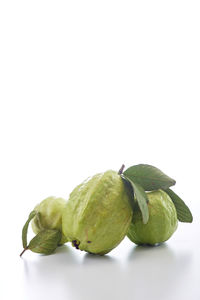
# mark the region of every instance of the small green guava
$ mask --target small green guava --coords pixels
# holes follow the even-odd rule
[[[117,246],[123,239],[126,235],[132,219],[132,209],[129,201],[130,197],[123,181],[119,174],[114,171],[110,170],[106,172],[98,174],[86,180],[72,191],[63,212],[62,225],[63,223],[63,232],[77,249],[83,250],[91,253],[103,255],[107,253]]]
[[[61,231],[62,232],[62,216],[63,210],[66,204],[66,202],[63,198],[49,197],[45,199],[34,208],[35,211],[39,213],[39,214],[34,217],[31,224],[34,233],[37,234],[41,231],[45,229],[56,229]],[[62,237],[60,243],[61,244],[65,244],[68,240],[64,234],[62,233]]]
[[[153,191],[147,193],[148,200],[149,200],[148,204],[149,212],[149,220],[147,224],[143,224],[142,220],[142,216],[138,206],[134,211],[133,219],[129,228],[127,235],[131,241],[138,245],[145,244],[153,245],[164,242],[170,238],[177,228],[178,222],[176,210],[174,205],[171,199],[165,191],[161,190]]]

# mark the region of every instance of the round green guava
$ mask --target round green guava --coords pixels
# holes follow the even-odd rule
[[[47,229],[56,229],[61,231],[62,232],[62,216],[63,210],[66,204],[65,200],[61,198],[51,197],[49,197],[45,199],[34,208],[34,210],[38,212],[39,214],[34,217],[31,223],[32,227],[34,233],[37,234],[42,230]],[[62,233],[62,237],[60,243],[61,244],[65,244],[68,240],[64,234]]]
[[[96,254],[103,255],[107,253],[117,246],[123,239],[126,235],[132,219],[132,209],[129,201],[130,197],[123,181],[117,172],[110,170],[106,172],[98,174],[86,180],[72,191],[63,212],[62,225],[63,223],[63,233],[71,241],[73,246],[81,250]]]
[[[147,193],[148,200],[149,200],[148,204],[149,212],[149,219],[147,224],[143,224],[142,220],[142,216],[138,206],[134,211],[133,219],[129,228],[127,236],[128,236],[130,240],[136,244],[146,244],[153,245],[164,242],[170,238],[177,228],[178,223],[176,210],[174,205],[171,199],[165,191],[161,190],[153,191]]]

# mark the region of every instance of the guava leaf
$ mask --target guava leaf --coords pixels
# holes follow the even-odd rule
[[[127,179],[126,179],[122,174],[121,177],[123,181],[124,185],[128,195],[129,195],[130,204],[132,208],[133,212],[137,203],[136,198],[135,200],[133,186],[129,180]]]
[[[123,174],[124,178],[129,181],[131,185],[133,188],[136,199],[138,203],[138,205],[142,214],[142,219],[144,224],[146,224],[148,222],[149,218],[148,202],[147,193],[146,195],[145,191],[142,186],[137,183],[134,182],[128,178]]]
[[[126,170],[125,170],[123,174],[129,179],[143,187],[145,191],[150,191],[158,189],[166,189],[170,187],[171,186],[175,185],[176,181],[165,174],[162,171],[155,167],[150,165],[144,164],[140,164],[131,167]]]
[[[28,246],[28,249],[34,252],[39,253],[46,254],[50,254],[54,252],[54,251],[57,247],[61,239],[62,234],[61,233],[59,230],[55,230],[45,229],[47,230],[43,230],[36,235],[30,242]]]
[[[27,246],[27,236],[28,228],[30,221],[34,218],[37,213],[37,212],[33,210],[29,215],[28,219],[25,224],[22,230],[22,240],[23,248],[26,248]]]
[[[193,217],[191,212],[187,205],[184,202],[179,196],[170,189],[168,189],[164,191],[169,195],[173,202],[177,212],[177,217],[180,222],[186,222],[191,223],[193,221]]]

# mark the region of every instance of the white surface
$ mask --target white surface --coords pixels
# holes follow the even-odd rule
[[[4,269],[3,284],[1,288],[1,293],[4,291],[2,299],[11,299],[14,295],[16,299],[62,299],[78,300],[91,299],[131,299],[135,298],[144,299],[191,299],[198,300],[200,296],[199,279],[199,224],[196,223],[188,229],[186,225],[180,226],[178,230],[174,235],[169,242],[156,247],[139,247],[135,246],[126,238],[119,246],[109,254],[103,257],[84,253],[66,245],[59,248],[54,255],[48,256],[42,256],[29,252],[25,253],[23,259],[19,258],[15,249],[9,249],[5,260],[5,256],[1,257],[1,266]]]
[[[199,270],[200,264],[200,221],[199,178],[200,158],[199,132],[200,66],[200,5],[199,1],[103,1],[28,1],[0,0],[0,181],[1,189],[1,245],[0,266],[1,282],[0,293],[1,299],[29,300],[36,299],[68,299],[72,300],[87,299],[176,299],[200,300]],[[140,163],[148,163],[158,167],[178,182],[174,189],[188,204],[194,215],[194,224],[180,224],[178,230],[166,245],[154,248],[136,248],[126,239],[106,257],[96,257],[77,251],[69,246],[60,247],[56,254],[46,257],[27,252],[21,260],[18,255],[21,251],[21,229],[29,213],[38,202],[50,195],[67,197],[73,188],[90,175],[109,169],[118,170],[123,162],[127,166]]]

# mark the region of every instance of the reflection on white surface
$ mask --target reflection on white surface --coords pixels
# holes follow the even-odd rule
[[[26,255],[23,260],[24,274],[24,282],[25,292],[24,299],[43,299],[48,297],[48,300],[59,298],[60,299],[80,300],[101,299],[131,299],[135,298],[144,299],[181,299],[187,299],[189,295],[189,287],[188,280],[191,275],[190,270],[192,263],[192,257],[189,252],[176,251],[166,244],[155,247],[143,247],[133,246],[127,239],[118,247],[122,249],[112,251],[110,255],[102,256],[97,256],[78,251],[67,245],[60,247],[55,255],[45,256],[30,253]]]
[[[149,247],[145,248],[141,247],[135,247],[130,254],[128,262],[129,262],[127,278],[128,277],[133,279],[133,288],[135,293],[142,299],[146,299],[150,296],[155,299],[175,299],[176,288],[179,291],[179,283],[182,282],[183,278],[187,274],[187,270],[190,265],[190,255],[177,256],[167,245],[166,243],[155,248]],[[136,274],[134,271],[135,268]]]
[[[18,257],[21,250],[21,232],[17,233],[17,227],[11,223],[7,225],[12,229],[12,242],[11,246],[5,246],[10,244],[10,236],[3,232],[4,244],[1,249],[0,262],[0,271],[1,276],[0,281],[0,299],[31,300],[53,300],[57,299],[62,300],[108,300],[112,299],[119,300],[130,300],[134,299],[147,300],[180,300],[200,300],[200,294],[199,276],[200,256],[200,240],[199,231],[200,225],[198,216],[199,203],[194,211],[194,224],[179,224],[178,229],[169,241],[157,247],[138,247],[125,238],[119,246],[105,256],[99,256],[88,254],[82,251],[77,250],[68,244],[58,248],[54,254],[47,256],[34,253],[30,251],[25,252],[22,258]]]

